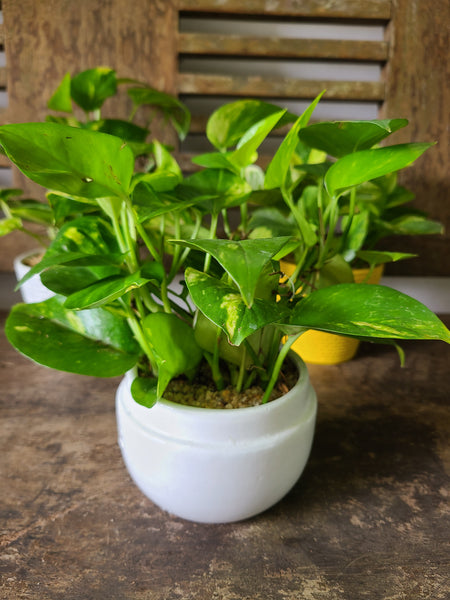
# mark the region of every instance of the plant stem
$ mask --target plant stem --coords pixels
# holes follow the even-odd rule
[[[209,239],[214,239],[216,234],[218,222],[218,213],[213,213],[211,216],[211,222],[209,234]],[[211,256],[208,252],[205,256],[204,267],[204,272],[206,273],[208,272],[211,260]]]
[[[281,368],[290,348],[294,342],[298,339],[302,332],[294,336],[289,336],[279,352],[277,359],[274,366],[272,370],[272,374],[262,400],[263,404],[267,402],[277,381]]]
[[[242,350],[243,348],[242,354],[239,372],[238,379],[236,383],[236,391],[239,393],[241,390],[243,385],[244,377],[246,371],[246,367],[247,349],[246,345],[243,345]]]
[[[119,300],[126,311],[128,316],[127,321],[135,337],[141,348],[147,357],[153,372],[156,376],[157,372],[157,367],[153,352],[148,342],[136,316],[131,308],[121,299]]]
[[[228,238],[231,239],[231,230],[228,215],[227,209],[223,209],[222,212],[222,216],[224,228],[225,233]]]
[[[246,235],[247,231],[248,223],[248,209],[246,201],[245,203],[241,204],[240,208],[241,220],[241,226],[244,234]]]
[[[168,296],[167,278],[165,275],[161,283],[161,299],[163,303],[164,309],[165,312],[169,314],[172,313],[171,305]]]

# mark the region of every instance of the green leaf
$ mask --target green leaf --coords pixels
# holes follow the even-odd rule
[[[13,307],[5,325],[5,332],[10,343],[21,353],[38,363],[54,369],[75,373],[100,377],[111,377],[121,375],[134,366],[139,358],[139,349],[125,320],[102,309],[95,309],[77,312],[67,310],[62,307],[62,298],[55,296],[44,302],[35,304],[19,304]]]
[[[189,130],[190,124],[190,112],[186,106],[175,97],[147,86],[132,87],[126,91],[132,100],[136,108],[144,105],[148,105],[157,108],[162,111],[165,117],[169,119],[181,140],[185,138]]]
[[[118,137],[127,142],[145,142],[149,132],[147,128],[141,127],[131,122],[118,119],[102,119],[104,120],[92,122],[91,125],[92,130],[98,131]]]
[[[277,209],[269,207],[255,210],[252,214],[249,224],[251,231],[250,238],[264,238],[282,236],[287,236],[291,237],[298,234],[298,229],[291,214],[287,216]]]
[[[225,284],[217,279],[194,269],[188,268],[185,273],[187,285],[193,302],[206,317],[222,329],[232,344],[239,345],[248,337],[266,325],[276,322],[286,316],[283,311],[276,303],[257,298],[254,301],[251,308],[247,307],[240,293],[234,288]]]
[[[71,95],[74,101],[86,112],[92,111],[101,108],[105,100],[110,97],[115,95],[117,90],[117,80],[115,71],[109,68],[103,67],[89,69],[81,72],[72,78],[71,85]]]
[[[0,237],[7,235],[12,232],[16,230],[21,229],[22,225],[21,220],[16,218],[11,217],[9,218],[0,219]]]
[[[285,186],[287,175],[292,157],[298,144],[298,136],[301,129],[306,126],[315,108],[324,92],[315,98],[315,99],[294,124],[289,132],[283,140],[280,146],[269,164],[266,172],[265,185],[266,189],[281,187]]]
[[[392,252],[382,251],[361,251],[356,252],[356,257],[371,265],[375,265],[383,264],[389,262],[396,262],[396,261],[415,257],[417,255],[409,253]]]
[[[390,288],[378,285],[356,284],[340,284],[316,291],[300,301],[293,310],[290,324],[304,328],[314,329],[362,339],[426,339],[443,340],[450,344],[450,332],[434,313],[418,301],[402,293]]]
[[[348,121],[326,122],[315,123],[303,129],[300,133],[300,139],[311,147],[321,150],[334,157],[340,157],[361,150],[369,149],[380,142],[394,132],[408,124],[407,119],[388,119],[384,120],[360,121]]]
[[[56,265],[71,263],[79,266],[86,262],[88,266],[99,265],[119,265],[123,262],[116,238],[109,224],[105,221],[98,217],[83,216],[70,221],[61,228],[40,262],[32,268],[20,282],[21,285],[32,276],[46,268]]]
[[[51,97],[47,104],[47,107],[52,110],[69,113],[73,113],[71,94],[71,76],[69,71],[63,78],[57,89]]]
[[[330,196],[335,197],[344,191],[362,183],[404,168],[412,163],[428,149],[433,144],[425,143],[413,143],[409,144],[403,144],[368,150],[364,150],[347,155],[335,162],[329,169],[325,177],[325,184]]]
[[[131,393],[134,400],[139,404],[147,408],[151,408],[158,401],[157,390],[157,379],[149,377],[136,377],[131,384]]]
[[[98,211],[98,206],[95,200],[80,199],[64,194],[49,192],[46,196],[52,211],[54,222],[57,227],[61,227],[67,219],[69,217],[78,217],[86,213]]]
[[[387,214],[383,214],[382,222],[385,230],[385,233],[389,235],[431,235],[444,233],[444,226],[439,222],[429,219],[424,216],[417,214],[407,214],[398,217],[389,222],[385,221]]]
[[[160,193],[156,194],[151,186],[146,182],[141,182],[135,188],[133,194],[133,203],[137,213],[139,222],[144,223],[147,221],[166,214],[184,210],[196,204],[196,198],[191,198],[190,200],[180,199],[177,198],[178,194],[168,194]]]
[[[217,214],[224,208],[238,205],[242,203],[247,199],[251,189],[249,185],[245,180],[238,176],[225,170],[213,169],[208,169],[195,173],[186,179],[177,189],[177,194],[185,198],[196,198],[196,205],[208,212],[208,213]]]
[[[287,110],[281,110],[268,116],[254,124],[251,128],[247,130],[238,143],[235,151],[231,153],[230,158],[231,162],[241,168],[245,167],[256,161],[257,155],[256,151],[267,136],[285,114]]]
[[[193,163],[206,168],[215,169],[223,169],[228,170],[234,173],[239,174],[239,168],[231,162],[232,153],[230,152],[225,153],[219,152],[215,152],[213,153],[207,153],[196,156],[192,159]]]
[[[51,208],[48,204],[32,199],[24,199],[22,200],[14,200],[9,203],[9,208],[13,216],[26,221],[47,226],[53,225],[53,214]]]
[[[72,195],[93,198],[108,196],[124,196],[128,192],[134,168],[134,158],[130,149],[118,138],[109,135],[52,123],[27,123],[0,126],[0,143],[8,156],[27,177],[45,187]]]
[[[213,113],[208,120],[206,132],[208,139],[214,147],[223,152],[237,144],[241,138],[252,126],[273,114],[280,112],[280,107],[272,104],[257,100],[239,100],[235,102],[226,104],[222,106]],[[282,120],[278,121],[279,126],[295,120],[295,116],[287,112]]]
[[[70,295],[64,303],[64,308],[81,310],[79,309],[96,308],[111,303],[134,289],[140,288],[151,280],[147,278],[141,277],[139,272],[125,276],[112,276],[102,280],[97,281]]]
[[[290,238],[286,237],[267,239],[252,239],[237,241],[233,241],[218,239],[197,240],[193,241],[176,240],[172,242],[209,253],[224,268],[240,290],[242,298],[247,306],[251,307],[253,302],[257,284],[265,266],[286,244]]]
[[[202,352],[195,340],[193,329],[186,322],[182,321],[173,314],[161,313],[152,313],[143,319],[142,326],[145,335],[153,351],[158,368],[157,397],[161,398],[168,384],[172,378],[182,374],[186,374],[195,369],[202,359]]]
[[[56,265],[46,269],[40,274],[41,280],[45,287],[57,294],[68,296],[73,293],[90,285],[95,282],[110,276],[119,274],[119,268],[110,266],[83,267],[60,265]]]

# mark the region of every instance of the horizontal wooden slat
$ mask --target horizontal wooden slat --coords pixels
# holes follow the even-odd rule
[[[382,101],[384,97],[384,84],[380,82],[303,80],[288,78],[253,76],[246,77],[241,76],[205,75],[199,74],[183,73],[178,75],[178,94],[260,97],[289,98],[301,98],[308,99],[316,97],[323,89],[327,90],[324,99],[333,100],[366,101]]]
[[[6,67],[0,67],[0,89],[5,88],[6,88],[7,78]]]
[[[366,41],[344,40],[272,38],[226,35],[218,35],[199,33],[183,33],[179,35],[178,53],[183,54],[208,55],[227,55],[284,58],[304,58],[371,61],[386,61],[388,56],[388,43],[383,41]]]
[[[296,17],[319,18],[368,19],[383,20],[389,20],[391,13],[391,0],[278,0],[179,0],[178,6],[179,10],[186,11],[258,15]]]

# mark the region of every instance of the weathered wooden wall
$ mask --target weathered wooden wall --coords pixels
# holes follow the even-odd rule
[[[138,79],[171,93],[176,93],[176,45],[173,41],[177,31],[177,14],[174,3],[170,0],[145,1],[141,0],[48,0],[44,2],[32,0],[3,0],[4,31],[7,71],[6,82],[9,98],[8,108],[1,118],[2,122],[42,121],[48,113],[47,102],[67,70],[74,74],[78,71],[102,65],[114,68],[120,76]],[[37,244],[19,232],[0,240],[0,270],[11,270],[13,257],[19,252]],[[130,108],[128,97],[124,93],[117,100],[106,103],[104,115],[126,116]],[[31,184],[16,171],[14,175],[14,185],[25,190],[34,197],[42,196],[41,189]]]
[[[443,0],[309,0],[304,2],[268,0],[135,0],[131,3],[124,0],[49,0],[45,2],[3,0],[5,46],[7,69],[0,72],[0,88],[6,86],[9,96],[9,108],[0,117],[1,123],[43,119],[47,113],[46,102],[67,70],[73,73],[93,66],[106,65],[115,68],[120,76],[138,78],[166,91],[186,97],[219,96],[238,97],[245,96],[308,99],[325,87],[329,99],[378,102],[383,116],[409,118],[411,126],[396,134],[396,141],[438,141],[437,145],[404,174],[403,180],[417,195],[415,205],[443,222],[450,232],[450,215],[448,163],[448,39],[449,5]],[[385,42],[350,42],[346,40],[295,40],[178,33],[178,12],[182,14],[240,16],[249,19],[282,18],[292,22],[314,21],[335,22],[373,22],[387,25]],[[178,72],[178,58],[184,56],[224,57],[237,55],[256,57],[286,57],[294,59],[334,59],[384,64],[384,81],[316,81],[278,77],[271,78]],[[444,235],[389,241],[389,248],[417,252],[421,257],[394,265],[388,272],[424,275],[450,275],[449,234]],[[10,270],[13,256],[24,245],[23,236],[10,236],[0,241],[0,270]],[[127,99],[125,95],[109,105],[112,113],[127,114]],[[200,131],[204,126],[204,118],[193,120],[193,132]],[[30,190],[24,179],[16,174],[14,184]],[[180,156],[182,164],[188,164],[189,156]]]
[[[409,126],[395,134],[396,143],[415,141],[436,142],[436,146],[426,152],[416,165],[402,173],[401,181],[416,194],[415,205],[443,223],[446,229],[445,236],[426,236],[389,240],[389,249],[417,253],[418,258],[391,266],[390,273],[450,276],[450,206],[449,131],[450,81],[448,56],[449,52],[450,4],[444,0],[392,0],[393,10],[390,24],[387,29],[387,40],[389,44],[389,58],[385,70],[386,98],[381,110],[381,115],[392,117],[401,116],[409,119]]]

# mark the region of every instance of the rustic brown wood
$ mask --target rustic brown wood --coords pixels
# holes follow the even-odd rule
[[[0,333],[2,494],[1,597],[10,600],[63,598],[67,600],[93,599],[124,600],[140,599],[251,600],[351,600],[361,598],[362,589],[373,600],[392,598],[445,600],[450,592],[449,572],[448,499],[450,459],[448,433],[450,427],[448,405],[450,347],[438,342],[412,342],[406,343],[407,367],[400,369],[395,350],[363,344],[357,359],[339,366],[308,368],[319,399],[318,423],[311,457],[302,478],[282,501],[262,515],[239,523],[223,525],[198,525],[165,514],[139,492],[126,471],[118,448],[114,411],[114,395],[119,380],[95,379],[54,372],[30,362],[13,351]]]
[[[237,14],[282,16],[320,18],[374,19],[388,20],[390,16],[390,0],[326,0],[275,0],[179,0],[179,10],[198,12],[233,13]]]
[[[179,35],[178,49],[179,53],[199,55],[227,55],[290,58],[309,58],[358,61],[386,61],[388,54],[388,44],[384,42],[371,42],[348,40],[305,39],[272,38],[226,35],[217,35],[201,33],[183,33]]]
[[[0,67],[0,89],[6,89],[7,77],[6,67]]]
[[[56,0],[46,2],[3,0],[3,11],[6,41],[5,45],[8,79],[9,109],[3,116],[3,122],[42,121],[49,112],[45,105],[67,70],[74,74],[81,70],[102,65],[113,67],[120,76],[138,79],[170,93],[176,93],[176,61],[177,10],[174,1],[152,2],[145,0],[136,0],[131,4],[126,0],[79,0],[75,2]],[[131,106],[124,90],[117,99],[106,102],[104,116],[128,116]],[[25,190],[28,195],[43,198],[42,189],[30,183],[15,170],[14,185]],[[12,259],[10,247],[3,251],[5,241],[0,239],[0,270],[10,270]],[[169,135],[156,124],[152,131],[163,141],[174,143],[173,135]]]
[[[8,158],[5,155],[1,154],[0,155],[0,167],[10,167],[10,162]],[[2,117],[2,111],[0,111],[0,120]]]
[[[410,125],[394,135],[398,143],[414,141],[438,142],[413,167],[401,174],[402,182],[416,193],[416,206],[425,211],[432,217],[444,223],[447,233],[443,236],[432,236],[389,240],[388,247],[418,254],[419,258],[390,266],[387,273],[400,273],[414,275],[450,276],[450,198],[449,141],[448,135],[449,125],[450,85],[448,47],[450,15],[450,4],[444,0],[394,0],[392,19],[387,34],[390,45],[390,55],[384,74],[386,85],[386,97],[380,116],[401,116],[410,119]]]
[[[380,82],[301,80],[289,78],[254,76],[240,76],[208,75],[188,73],[179,73],[178,78],[178,90],[182,94],[233,96],[273,97],[310,99],[316,97],[322,90],[326,89],[326,98],[331,100],[380,101],[384,99],[384,84]]]

